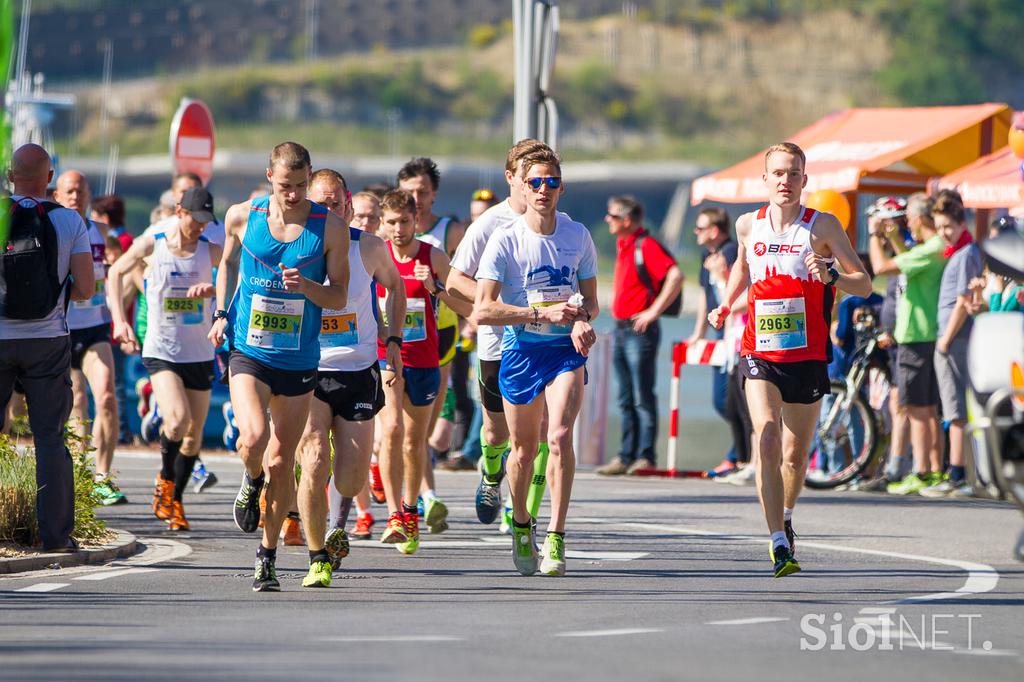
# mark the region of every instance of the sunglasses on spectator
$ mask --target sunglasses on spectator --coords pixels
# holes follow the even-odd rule
[[[627,214],[620,214],[608,212],[605,217],[614,219],[623,220],[629,215]]]
[[[484,188],[486,189],[479,189],[473,192],[471,199],[473,201],[489,201],[494,198],[494,194],[492,190]]]
[[[538,191],[542,185],[546,185],[549,189],[554,190],[561,187],[562,179],[559,177],[548,176],[546,177],[535,177],[526,179],[526,182],[533,191]]]

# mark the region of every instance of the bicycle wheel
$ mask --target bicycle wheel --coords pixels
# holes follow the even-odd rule
[[[831,387],[834,400],[829,410],[822,413],[816,432],[817,454],[832,464],[831,471],[805,478],[805,486],[815,489],[831,489],[850,481],[867,469],[877,455],[879,447],[877,416],[862,395],[856,394],[848,401],[846,383],[833,380]]]

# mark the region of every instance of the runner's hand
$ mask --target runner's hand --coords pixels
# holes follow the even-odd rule
[[[215,347],[219,347],[224,343],[225,337],[224,331],[225,331],[227,324],[227,319],[219,319],[214,321],[210,331],[208,334],[208,338]]]
[[[395,373],[394,377],[388,382],[388,386],[391,386],[397,377],[402,375],[403,367],[403,363],[401,355],[401,349],[396,343],[386,344],[386,367]]]
[[[730,307],[722,305],[717,307],[710,312],[707,317],[709,323],[713,328],[717,330],[721,329],[727,316],[731,313]]]
[[[544,307],[538,309],[538,317],[550,323],[562,325],[574,322],[580,314],[581,307],[566,302]]]
[[[126,322],[120,322],[114,326],[113,335],[114,333],[114,339],[122,344],[122,351],[126,347],[130,349],[124,352],[131,353],[138,352],[139,348],[138,342],[131,325]]]
[[[810,250],[806,255],[804,260],[810,275],[814,278],[823,283],[830,279],[828,272],[828,265],[823,257]]]
[[[213,296],[217,293],[214,285],[210,283],[200,283],[190,287],[186,293],[186,298],[208,298]]]
[[[307,289],[306,285],[307,281],[301,274],[297,268],[287,268],[283,263],[279,263],[279,268],[281,269],[282,277],[286,291],[296,293],[305,294]]]
[[[432,271],[430,267],[425,264],[417,262],[414,267],[414,277],[425,285],[424,286],[431,295],[436,295],[437,291]]]
[[[573,325],[571,337],[575,350],[583,356],[587,357],[589,353],[589,349],[596,343],[597,337],[590,323],[583,320],[577,320]]]

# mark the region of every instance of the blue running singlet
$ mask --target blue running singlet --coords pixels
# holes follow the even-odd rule
[[[321,309],[301,294],[285,291],[279,263],[299,269],[306,278],[316,282],[325,282],[324,233],[328,212],[326,208],[313,202],[304,229],[298,238],[290,242],[280,242],[271,234],[268,222],[270,195],[252,200],[242,247],[238,285],[229,310],[229,325],[232,348],[271,367],[293,371],[316,369],[320,358]]]

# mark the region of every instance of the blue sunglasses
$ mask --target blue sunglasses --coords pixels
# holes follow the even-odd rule
[[[549,189],[554,190],[560,188],[563,180],[559,177],[547,176],[549,177],[535,177],[526,179],[526,182],[532,190],[536,191],[540,189],[542,185],[546,184]]]

